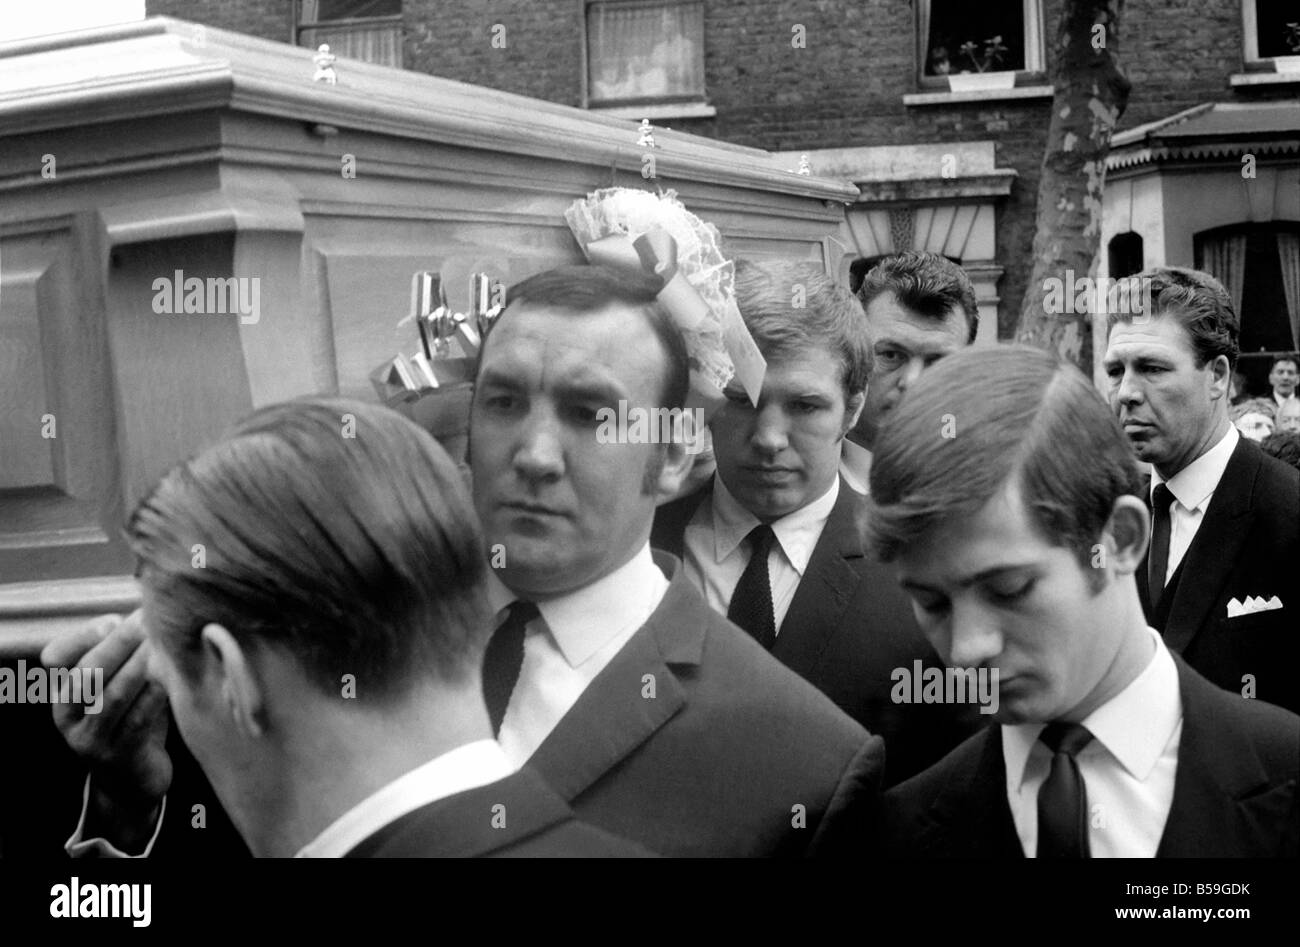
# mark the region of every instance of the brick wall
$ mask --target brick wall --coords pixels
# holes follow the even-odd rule
[[[146,0],[146,16],[169,16],[218,28],[240,32],[270,40],[284,42],[293,42],[293,10],[297,0]]]
[[[682,130],[772,150],[786,150],[990,139],[996,142],[996,166],[1015,169],[1019,176],[998,212],[998,251],[1006,271],[999,288],[1003,299],[1000,335],[1008,335],[1017,317],[1029,271],[1039,170],[1050,112],[1048,100],[1009,101],[937,106],[904,106],[903,95],[917,91],[914,13],[908,0],[707,0],[705,11],[705,65],[708,99],[718,112],[714,118],[660,122]],[[404,0],[406,68],[576,106],[582,104],[583,0]],[[1295,96],[1285,87],[1233,92],[1227,78],[1241,69],[1242,21],[1237,0],[1128,0],[1121,25],[1121,62],[1134,85],[1121,129],[1158,118],[1205,101],[1242,101]],[[148,0],[148,10],[282,40],[290,32],[291,0]],[[1049,58],[1062,0],[1044,0],[1043,22]],[[806,30],[806,49],[792,47],[793,25]],[[505,48],[493,48],[494,26],[504,27]]]

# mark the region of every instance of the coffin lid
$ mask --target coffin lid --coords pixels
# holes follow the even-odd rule
[[[636,123],[575,108],[433,76],[340,58],[335,64],[337,85],[313,81],[315,51],[165,17],[154,17],[139,22],[0,43],[0,137],[141,117],[226,108],[299,121],[487,150],[607,166],[639,168],[643,152]],[[854,201],[858,188],[845,181],[793,173],[791,159],[759,150],[656,127],[654,155],[660,174],[844,203]]]

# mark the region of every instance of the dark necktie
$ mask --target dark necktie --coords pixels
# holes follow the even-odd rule
[[[506,619],[493,635],[485,650],[482,685],[494,736],[498,735],[510,698],[519,676],[523,661],[525,628],[527,622],[539,616],[538,608],[533,602],[517,601],[510,605]]]
[[[768,564],[769,555],[776,537],[770,525],[762,524],[753,529],[746,538],[751,548],[750,559],[733,593],[727,615],[729,620],[748,632],[765,648],[770,650],[775,642],[775,622]]]
[[[1149,595],[1152,611],[1158,607],[1165,586],[1171,535],[1171,517],[1170,510],[1174,497],[1165,484],[1155,485],[1152,496],[1153,524],[1149,565]]]
[[[1080,724],[1053,722],[1045,728],[1039,738],[1053,753],[1049,775],[1039,790],[1037,799],[1038,825],[1037,858],[1091,858],[1088,836],[1088,809],[1085,783],[1075,757],[1093,738],[1092,734]]]

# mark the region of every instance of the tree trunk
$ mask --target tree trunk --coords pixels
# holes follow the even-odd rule
[[[1105,163],[1112,132],[1127,103],[1130,84],[1117,66],[1118,28],[1124,0],[1066,0],[1057,27],[1050,74],[1055,93],[1039,185],[1032,269],[1026,289],[1016,339],[1059,353],[1093,378],[1092,318],[1090,312],[1076,312],[1073,278],[1095,280],[1101,229]],[[1067,296],[1070,301],[1065,307],[1056,303]]]

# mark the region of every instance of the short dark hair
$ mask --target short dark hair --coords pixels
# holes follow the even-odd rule
[[[246,647],[277,649],[293,657],[321,693],[338,694],[343,674],[351,674],[370,699],[396,699],[421,677],[461,683],[480,667],[491,617],[486,595],[483,542],[464,478],[434,438],[410,421],[384,407],[346,399],[318,397],[268,406],[239,421],[227,436],[166,473],[133,511],[126,526],[127,541],[139,560],[138,575],[153,593],[164,644],[188,678],[197,676],[201,629],[208,623],[221,623]]]
[[[924,317],[942,322],[955,307],[965,315],[968,327],[967,344],[973,343],[978,332],[979,312],[973,285],[962,267],[940,255],[923,251],[906,251],[885,257],[866,274],[857,293],[864,307],[876,298],[886,293],[893,293],[902,306]]]
[[[854,296],[827,276],[822,265],[809,262],[772,261],[756,262],[737,258],[735,262],[736,302],[744,321],[760,350],[765,356],[776,357],[788,356],[813,347],[827,348],[840,359],[841,381],[847,398],[864,391],[872,368],[872,348],[868,325],[861,305]],[[796,292],[801,305],[796,308]]]
[[[874,449],[870,478],[868,533],[877,555],[887,562],[944,520],[977,512],[1014,477],[1018,478],[1021,496],[1042,537],[1051,544],[1072,549],[1085,568],[1120,495],[1141,495],[1141,476],[1127,439],[1108,405],[1078,369],[1037,348],[1020,345],[993,345],[968,348],[942,359],[920,376],[883,425]],[[953,429],[945,437],[944,424],[951,423]]]
[[[545,306],[576,315],[594,314],[615,303],[626,305],[642,312],[664,349],[668,364],[668,371],[661,390],[662,408],[683,408],[689,391],[690,381],[689,354],[681,333],[657,299],[658,285],[654,279],[641,273],[625,273],[600,264],[578,264],[557,267],[532,276],[510,287],[499,319],[504,319],[512,309],[526,304]]]
[[[1172,316],[1190,337],[1198,369],[1221,355],[1227,357],[1230,367],[1235,367],[1238,358],[1240,325],[1229,294],[1221,283],[1208,273],[1181,267],[1155,267],[1120,281],[1116,287],[1116,302],[1107,306],[1107,334],[1119,322],[1131,324],[1136,316],[1156,317]]]
[[[1300,433],[1291,431],[1287,432],[1276,432],[1264,438],[1260,443],[1261,449],[1267,454],[1290,465],[1295,468],[1300,469]]]
[[[1300,369],[1300,357],[1292,353],[1282,353],[1274,357],[1270,366],[1270,373],[1279,363],[1288,362],[1292,364],[1293,368]]]

